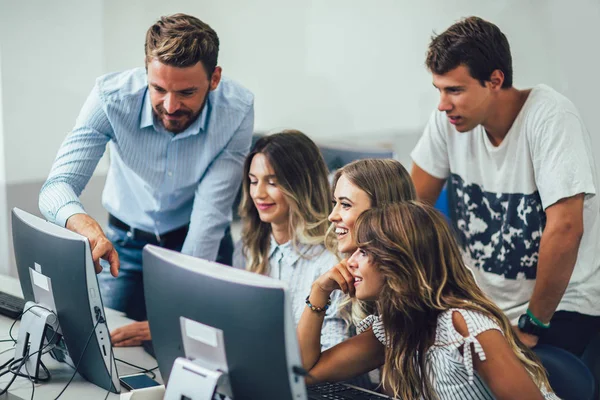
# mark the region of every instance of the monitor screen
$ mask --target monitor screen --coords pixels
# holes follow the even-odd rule
[[[175,360],[185,356],[182,338],[181,317],[222,331],[229,380],[234,399],[265,399],[276,398],[281,400],[306,399],[304,379],[293,372],[294,366],[302,367],[289,296],[282,281],[211,262],[147,244],[143,252],[144,288],[151,333],[156,356],[162,377],[167,383]]]
[[[87,380],[107,390],[119,393],[120,387],[116,366],[112,351],[109,330],[104,318],[104,311],[93,263],[89,244],[86,238],[14,207],[12,211],[12,226],[14,251],[20,283],[25,300],[35,302],[57,313],[60,331],[72,366],[81,359],[77,371]],[[56,352],[59,362],[63,355]]]

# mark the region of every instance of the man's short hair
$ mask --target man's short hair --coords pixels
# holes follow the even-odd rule
[[[502,88],[512,88],[513,80],[512,59],[509,44],[507,38],[496,25],[478,17],[472,16],[455,23],[441,34],[433,37],[429,46],[425,64],[432,73],[442,75],[461,65],[467,66],[472,77],[480,81],[482,85],[489,80],[493,71],[498,69],[504,73],[504,80]]]
[[[194,17],[186,14],[180,13],[162,17],[147,30],[145,45],[146,65],[154,58],[164,64],[182,68],[192,66],[199,62],[201,62],[210,78],[217,65],[219,46],[219,40],[217,34],[209,25]]]

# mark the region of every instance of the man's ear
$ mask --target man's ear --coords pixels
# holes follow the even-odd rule
[[[222,69],[221,67],[217,66],[213,72],[211,76],[210,87],[210,91],[212,91],[216,90],[219,84],[221,79]]]
[[[490,81],[490,86],[492,89],[499,90],[501,89],[504,81],[504,74],[501,70],[497,69],[495,70],[494,70],[490,76],[489,83]]]

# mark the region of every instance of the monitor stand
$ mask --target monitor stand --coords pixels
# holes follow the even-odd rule
[[[229,369],[225,352],[225,346],[222,330],[212,327],[184,317],[180,317],[180,326],[185,357],[180,357],[175,360],[169,379],[164,400],[211,400],[216,393],[222,394],[233,398],[233,396],[228,373]]]
[[[19,328],[19,332],[15,347],[15,360],[24,359],[18,372],[28,374],[37,384],[41,357],[43,350],[51,343],[44,344],[49,327],[53,332],[51,340],[59,339],[58,320],[56,314],[52,312],[46,307],[30,301],[26,303]]]
[[[179,400],[183,399],[190,400],[211,400],[215,394],[217,389],[229,385],[227,373],[216,370],[211,370],[203,367],[192,361],[182,357],[178,357],[174,363],[165,394],[164,400]]]

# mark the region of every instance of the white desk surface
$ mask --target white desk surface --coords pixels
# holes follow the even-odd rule
[[[51,381],[44,383],[36,384],[34,398],[42,400],[55,398],[65,386],[73,373],[73,369],[66,364],[57,362],[48,355],[44,355],[42,359],[51,373]],[[99,387],[84,380],[78,373],[60,398],[65,400],[74,399],[104,399],[107,392]],[[141,367],[149,369],[157,366],[157,361],[144,351],[142,347],[130,347],[128,348],[114,348],[115,357]],[[27,378],[17,377],[9,389],[9,393],[30,400],[32,392],[32,384]],[[18,280],[9,276],[0,275],[0,290],[21,297],[22,293]],[[123,313],[106,308],[105,313],[108,325],[111,330],[133,321],[125,317]],[[0,314],[0,340],[10,339],[9,334],[9,329],[14,320]],[[0,342],[0,366],[14,356],[13,351],[1,352],[14,346],[9,342]],[[117,361],[116,363],[119,376],[141,372],[139,370]],[[13,376],[9,373],[0,378],[0,390],[4,388]],[[163,383],[158,369],[154,371],[158,382]],[[13,329],[13,338],[18,334],[19,321]],[[107,398],[111,399],[119,399],[120,395],[111,393]],[[121,390],[126,393],[126,388]]]

